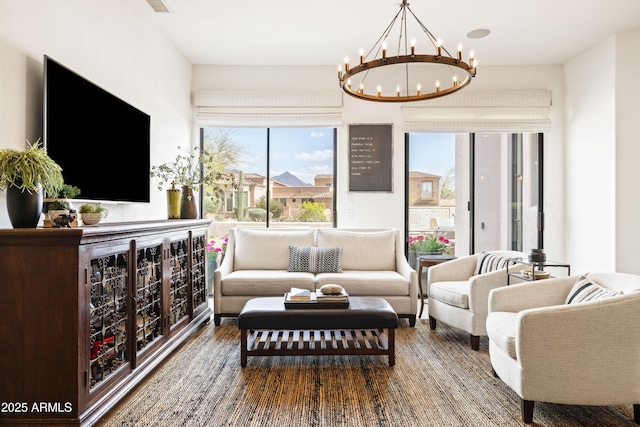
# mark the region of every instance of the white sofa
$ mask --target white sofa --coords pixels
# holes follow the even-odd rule
[[[534,402],[544,402],[558,404],[603,406],[633,404],[634,421],[640,423],[640,314],[640,275],[612,272],[608,273],[588,273],[582,281],[579,276],[561,277],[498,288],[490,291],[486,324],[489,341],[490,360],[495,374],[521,398],[522,419],[526,423],[532,423]],[[620,296],[610,296],[593,285],[598,285],[611,292],[621,292]],[[580,291],[588,301],[581,301],[574,296]]]
[[[418,297],[417,275],[405,258],[400,230],[390,229],[277,228],[239,228],[230,229],[226,254],[220,266],[214,273],[214,324],[219,325],[222,317],[236,317],[250,298],[283,295],[293,287],[315,290],[326,284],[340,284],[352,296],[374,296],[386,299],[399,316],[408,318],[411,326],[415,326]],[[289,271],[290,246],[326,248],[342,248],[340,261],[342,272],[327,272]]]

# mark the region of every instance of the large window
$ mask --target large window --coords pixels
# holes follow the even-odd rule
[[[227,187],[222,194],[211,194],[205,187],[202,196],[202,216],[214,220],[210,232],[214,240],[227,235],[230,228],[238,226],[293,227],[298,226],[331,227],[335,222],[334,172],[335,158],[336,132],[334,128],[203,128],[201,132],[202,146],[220,155],[220,167],[235,177],[236,188]]]

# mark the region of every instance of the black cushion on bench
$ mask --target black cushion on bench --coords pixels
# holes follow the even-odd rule
[[[350,304],[348,309],[289,309],[284,307],[284,297],[252,298],[245,305],[238,317],[238,328],[243,329],[294,329],[301,330],[314,329],[325,330],[329,329],[372,328],[398,328],[398,316],[388,302],[382,298],[368,297],[349,297]]]

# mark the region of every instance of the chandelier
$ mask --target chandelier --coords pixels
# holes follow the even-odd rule
[[[381,102],[404,102],[426,100],[451,94],[467,86],[475,76],[477,63],[471,51],[468,63],[462,60],[462,49],[460,45],[454,58],[438,39],[426,28],[413,12],[406,0],[402,0],[399,10],[383,33],[365,56],[363,48],[359,52],[359,63],[351,65],[347,56],[344,60],[344,66],[338,66],[339,85],[347,94],[358,99]],[[416,54],[416,39],[408,40],[408,17],[413,17],[415,21],[411,30],[425,35],[429,45],[433,46],[433,54]],[[398,36],[397,43],[393,40],[393,45],[397,47],[395,55],[388,50],[388,38],[394,34],[394,26]],[[369,75],[377,80],[373,84],[366,83]],[[369,88],[374,88],[374,92],[366,92]]]

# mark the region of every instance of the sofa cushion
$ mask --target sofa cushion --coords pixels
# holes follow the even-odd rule
[[[430,284],[429,289],[429,297],[447,304],[464,309],[469,309],[469,283],[468,279],[463,281],[457,281],[435,282]]]
[[[342,247],[342,270],[357,270],[372,271],[387,270],[396,271],[395,251],[396,235],[394,230],[376,231],[372,232],[360,231],[352,231],[333,229],[318,229],[317,240],[316,246],[321,247]]]
[[[491,342],[506,353],[513,359],[517,359],[516,346],[516,340],[515,336],[516,332],[517,320],[518,313],[514,312],[492,312],[487,316],[486,325],[487,334]]]
[[[314,278],[314,274],[310,273],[298,272],[289,273],[285,270],[239,270],[231,273],[222,280],[221,287],[221,293],[225,296],[282,296],[293,287],[315,291]]]
[[[316,288],[318,289],[326,284],[337,284],[343,287],[350,296],[408,296],[410,293],[410,282],[398,273],[394,271],[377,271],[343,270],[343,273],[320,273],[316,275]]]
[[[304,246],[314,246],[315,229],[294,230],[290,229],[263,229],[239,228],[235,230],[234,255],[234,270],[288,270],[289,245]]]
[[[589,301],[593,301],[613,297],[624,293],[621,291],[613,291],[606,288],[582,275],[581,275],[573,286],[566,299],[566,304],[571,304]]]
[[[510,266],[516,264],[516,262],[511,260],[507,257],[487,252],[481,252],[478,257],[477,262],[475,274],[477,275],[486,273],[506,268],[508,264]]]
[[[341,261],[342,247],[325,248],[321,248],[313,246],[289,246],[289,257],[288,272],[303,272],[320,273],[325,272],[338,273],[342,273]]]

